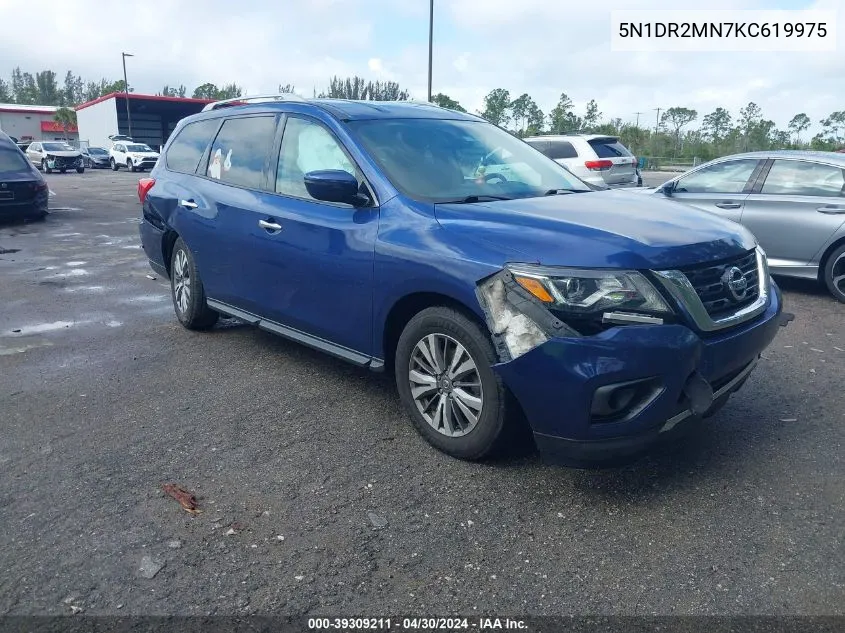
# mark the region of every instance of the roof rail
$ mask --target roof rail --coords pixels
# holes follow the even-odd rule
[[[204,112],[232,106],[243,105],[253,102],[280,101],[290,101],[303,102],[308,100],[293,93],[277,93],[274,94],[237,97],[229,99],[212,102],[204,106],[202,110]]]

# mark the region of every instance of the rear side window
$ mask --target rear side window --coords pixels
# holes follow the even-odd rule
[[[274,140],[275,128],[275,116],[257,116],[226,119],[212,145],[206,172],[207,176],[225,183],[253,189],[261,189],[265,163]]]
[[[632,157],[631,152],[622,144],[617,139],[611,138],[589,140],[588,142],[599,158]]]
[[[10,147],[0,146],[0,173],[5,172],[26,170],[29,168],[26,160],[19,150]]]
[[[577,152],[573,145],[566,141],[550,141],[548,148],[543,151],[548,157],[557,160],[571,158],[577,158]]]
[[[187,124],[180,131],[168,149],[166,157],[166,164],[168,169],[183,173],[194,174],[203,154],[219,124],[219,119],[210,119]]]
[[[842,169],[827,165],[802,161],[784,160],[775,160],[760,193],[767,194],[831,197],[841,196],[845,191],[845,180]]]

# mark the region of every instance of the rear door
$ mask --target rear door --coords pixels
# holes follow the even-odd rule
[[[675,188],[672,193],[672,199],[685,203],[708,212],[716,213],[733,221],[740,222],[745,201],[764,162],[758,159],[737,159],[724,161],[705,166],[680,177],[675,182]]]
[[[630,185],[637,182],[636,167],[636,159],[630,151],[615,137],[599,137],[588,140],[589,145],[595,153],[599,162],[610,161],[610,168],[601,168],[601,173],[606,183],[610,186]]]
[[[767,165],[760,180],[746,199],[741,222],[755,235],[774,266],[807,265],[815,258],[845,221],[845,174],[840,167],[802,160],[777,159]]]

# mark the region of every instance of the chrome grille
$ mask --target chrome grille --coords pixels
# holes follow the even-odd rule
[[[710,264],[681,269],[698,295],[708,314],[713,318],[717,318],[727,313],[731,313],[753,303],[759,297],[759,272],[757,268],[756,252],[752,250],[742,256],[714,264]],[[725,275],[734,267],[742,271],[747,288],[743,297],[736,299],[725,279]]]

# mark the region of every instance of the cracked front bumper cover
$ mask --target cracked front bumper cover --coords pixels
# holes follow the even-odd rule
[[[700,408],[691,409],[688,384],[691,376],[700,376],[712,389],[713,407],[721,406],[729,395],[741,387],[762,352],[771,342],[782,324],[782,304],[779,290],[774,285],[771,300],[765,312],[753,321],[707,336],[700,336],[684,325],[638,325],[613,328],[595,336],[583,337],[554,336],[516,358],[497,364],[494,368],[520,403],[535,435],[536,443],[542,452],[556,461],[574,465],[588,465],[638,453],[668,434],[671,429],[699,418]],[[634,416],[617,422],[595,423],[591,417],[592,396],[599,386],[652,377],[660,382],[661,393]],[[675,422],[661,434],[662,429],[674,418]]]

